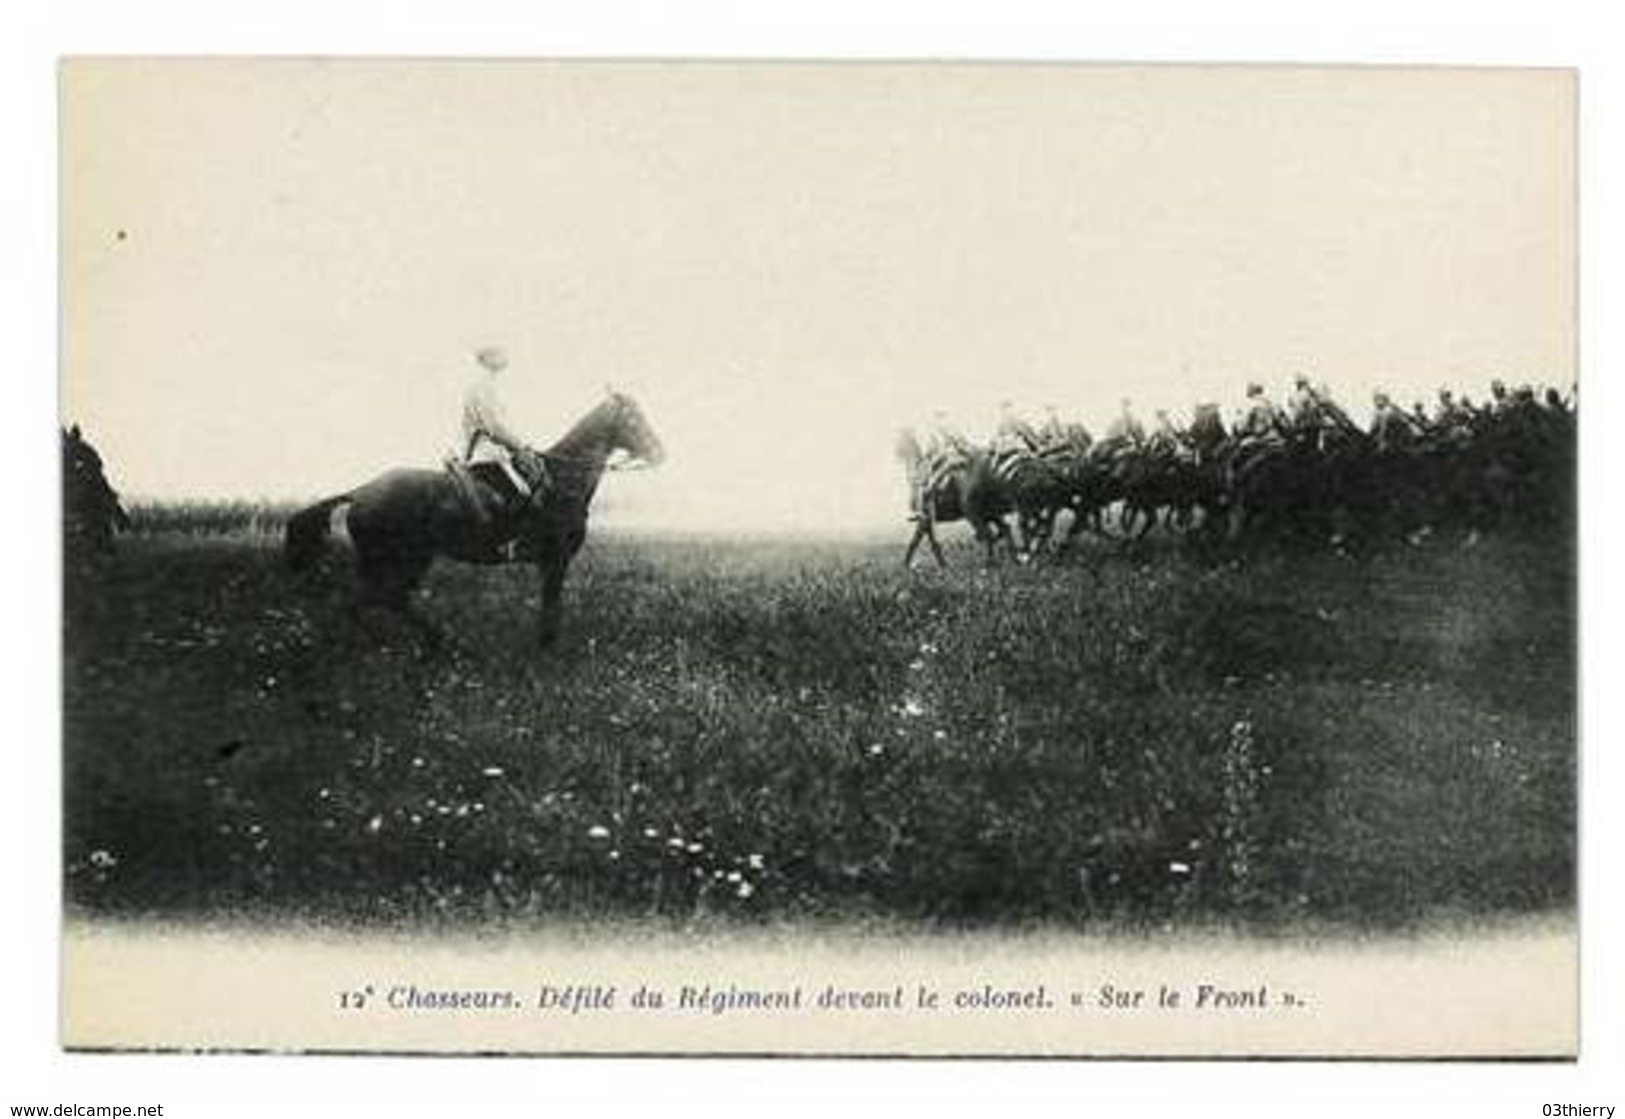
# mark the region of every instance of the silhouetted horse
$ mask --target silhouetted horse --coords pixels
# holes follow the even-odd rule
[[[1061,510],[1069,507],[1072,492],[1067,476],[1064,452],[1042,453],[1026,449],[996,453],[992,459],[993,471],[1002,485],[1017,519],[1021,549],[1030,558],[1037,558],[1050,548],[1056,519]]]
[[[116,492],[107,480],[100,455],[76,425],[62,431],[64,520],[63,525],[66,554],[70,560],[112,552],[115,530],[128,530],[130,522]]]
[[[654,466],[664,458],[663,446],[634,400],[614,392],[539,456],[546,469],[529,464],[533,495],[522,509],[493,519],[471,504],[460,483],[447,470],[394,469],[353,490],[329,498],[296,513],[287,523],[284,558],[294,571],[308,567],[322,551],[335,510],[346,508],[346,528],[355,548],[363,601],[398,611],[423,629],[431,628],[412,611],[410,597],[437,556],[482,565],[508,561],[507,541],[516,541],[518,554],[537,565],[541,580],[540,643],[547,645],[558,635],[560,595],[569,563],[585,541],[589,507],[611,454],[621,450]],[[526,456],[518,456],[518,465],[526,471]]]
[[[1065,552],[1084,531],[1091,531],[1102,538],[1107,536],[1105,521],[1107,510],[1124,496],[1111,451],[1097,444],[1086,453],[1068,457],[1061,464],[1065,508],[1071,509],[1073,516],[1067,531],[1057,548],[1058,552]]]
[[[1292,444],[1280,443],[1235,444],[1226,459],[1227,539],[1232,542],[1241,540],[1244,533],[1251,539],[1282,542],[1310,535],[1307,517],[1315,512],[1319,481],[1315,476],[1314,454]]]
[[[934,530],[938,522],[966,521],[987,550],[987,562],[993,562],[997,541],[1003,539],[1014,557],[1017,547],[1004,517],[1015,510],[1010,493],[997,476],[989,456],[981,451],[973,454],[966,463],[947,472],[927,490],[924,483],[930,467],[913,433],[905,429],[899,435],[896,450],[907,471],[915,502],[910,516],[916,528],[905,553],[905,566],[910,565],[921,541],[928,542],[940,567],[947,565]]]
[[[1126,541],[1135,542],[1144,538],[1161,520],[1170,527],[1186,529],[1204,495],[1201,484],[1205,478],[1197,468],[1193,457],[1176,451],[1153,453],[1142,451],[1118,475],[1122,496],[1121,530]]]
[[[1309,544],[1343,540],[1378,528],[1390,510],[1406,504],[1399,496],[1403,470],[1390,481],[1387,461],[1375,451],[1369,436],[1357,430],[1328,429],[1314,438],[1298,437],[1280,445],[1233,452],[1229,461],[1229,540],[1238,540],[1244,531],[1250,538]]]

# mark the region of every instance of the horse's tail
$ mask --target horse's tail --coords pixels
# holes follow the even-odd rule
[[[306,570],[321,553],[328,537],[331,514],[336,507],[351,500],[350,494],[345,493],[324,500],[299,511],[288,519],[285,530],[284,559],[289,569],[296,572]]]

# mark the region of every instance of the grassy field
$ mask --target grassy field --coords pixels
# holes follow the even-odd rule
[[[902,571],[899,540],[827,542],[596,535],[578,561],[566,593],[566,634],[550,653],[534,651],[536,587],[530,571],[436,567],[424,607],[454,635],[452,651],[427,657],[390,618],[358,616],[342,564],[297,581],[280,570],[273,535],[177,531],[170,525],[128,538],[103,569],[69,580],[65,663],[66,891],[75,910],[112,915],[289,917],[362,924],[519,923],[599,916],[732,920],[875,919],[916,923],[1235,924],[1258,930],[1399,927],[1426,921],[1567,909],[1574,901],[1576,687],[1571,554],[1518,541],[1403,547],[1371,557],[1259,556],[1213,565],[1164,546],[1130,556],[1098,549],[1063,567],[980,570],[964,550],[948,573]]]

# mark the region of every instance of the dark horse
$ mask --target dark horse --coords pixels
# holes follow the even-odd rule
[[[528,504],[507,516],[488,516],[471,503],[463,485],[448,471],[404,468],[389,471],[359,487],[315,504],[291,516],[286,529],[285,560],[296,571],[308,567],[322,552],[334,511],[347,506],[346,526],[355,548],[363,602],[396,610],[422,628],[430,627],[412,611],[410,596],[436,557],[486,565],[508,561],[507,540],[515,541],[517,555],[536,564],[541,578],[541,644],[547,645],[558,636],[560,596],[568,566],[584,542],[590,504],[612,454],[619,450],[655,466],[665,457],[661,443],[632,397],[614,392],[539,456],[544,464]]]
[[[1073,493],[1063,451],[1044,452],[1023,448],[994,454],[992,460],[994,474],[1001,484],[1016,515],[1022,557],[1035,561],[1051,548],[1055,521],[1061,509],[1069,507]]]
[[[62,453],[65,555],[76,561],[110,553],[113,549],[115,530],[129,530],[130,522],[117,493],[108,481],[100,455],[76,424],[62,432]]]
[[[951,470],[927,491],[924,482],[930,467],[912,431],[900,431],[895,451],[908,472],[913,501],[911,516],[916,528],[905,553],[904,564],[909,567],[921,542],[928,542],[939,566],[947,565],[935,532],[936,522],[965,520],[986,547],[988,564],[993,562],[997,542],[1002,539],[1015,557],[1017,547],[1005,517],[1016,509],[1009,491],[997,476],[990,458],[984,451],[973,454],[966,463]]]

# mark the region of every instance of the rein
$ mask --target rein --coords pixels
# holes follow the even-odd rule
[[[631,459],[613,463],[609,461],[619,447],[611,446],[608,452],[581,454],[531,448],[532,452],[546,464],[554,464],[568,468],[596,468],[605,473],[638,471],[651,468],[653,464],[635,456]],[[617,399],[613,418],[610,423],[612,427],[621,423],[627,406],[625,399]],[[527,510],[534,504],[537,490],[533,488],[531,496],[527,504]]]

